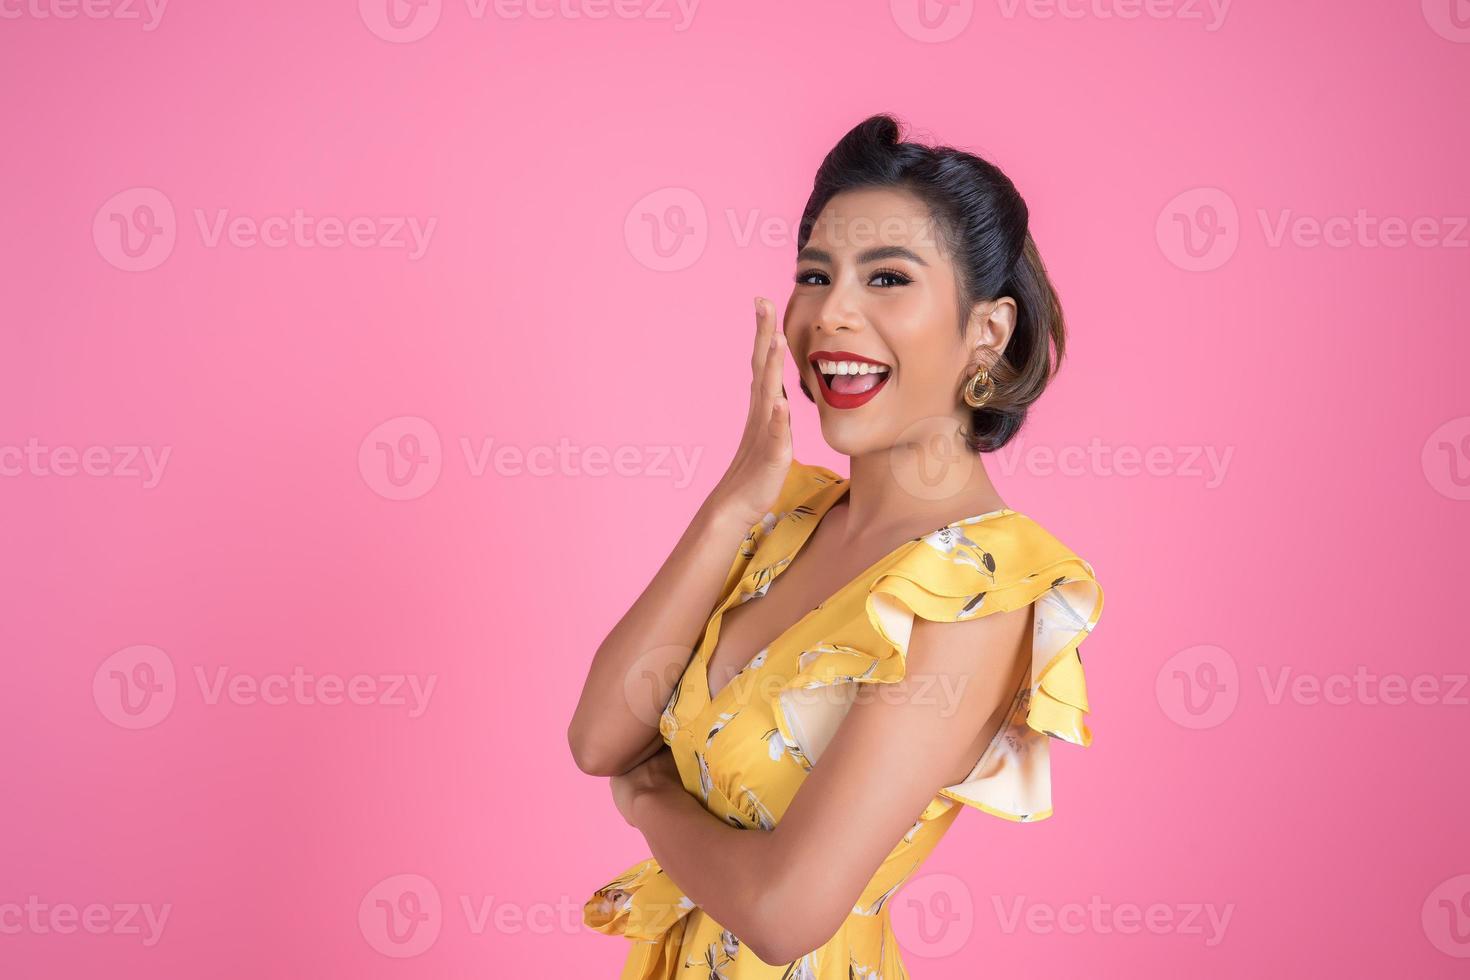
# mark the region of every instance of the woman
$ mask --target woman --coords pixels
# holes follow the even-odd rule
[[[1103,596],[1090,565],[1000,498],[979,458],[1010,441],[1060,363],[1065,341],[1060,308],[1028,230],[1028,207],[997,168],[966,152],[899,141],[896,120],[880,114],[853,128],[824,159],[800,226],[795,284],[778,331],[772,304],[757,298],[750,408],[736,456],[657,575],[597,651],[567,736],[580,769],[610,778],[620,814],[644,834],[652,854],[598,890],[583,907],[586,925],[634,940],[623,978],[905,978],[887,907],[966,805],[1017,822],[1051,815],[1048,738],[1090,745],[1079,645],[1099,619]],[[829,445],[850,458],[850,477],[793,460],[782,369],[789,350]]]

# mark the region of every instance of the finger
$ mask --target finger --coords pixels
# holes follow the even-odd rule
[[[768,305],[762,297],[755,297],[754,302],[754,308],[756,320],[756,334],[751,363],[753,378],[759,378],[763,367],[767,359],[771,330],[772,332],[771,318],[766,315],[766,309]]]
[[[783,371],[786,359],[786,350],[784,334],[778,331],[773,334],[776,345],[771,351],[765,367],[765,392],[768,399],[774,399],[779,397],[783,389]]]
[[[772,406],[772,412],[767,429],[770,436],[776,441],[776,445],[780,446],[782,441],[789,433],[789,403],[784,399],[780,399]]]
[[[774,332],[769,335],[767,356],[759,373],[753,378],[751,386],[751,409],[749,417],[757,423],[769,419],[771,404],[779,389],[781,371],[784,358],[784,337],[778,332]]]

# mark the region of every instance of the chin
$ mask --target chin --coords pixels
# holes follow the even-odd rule
[[[822,426],[822,434],[827,445],[834,451],[850,457],[857,457],[890,447],[871,426],[835,423],[824,420]]]

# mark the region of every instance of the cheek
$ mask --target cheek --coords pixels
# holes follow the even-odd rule
[[[957,343],[957,338],[944,333],[947,328],[936,329],[931,323],[920,329],[890,335],[890,346],[899,368],[898,376],[907,397],[948,397],[951,388],[956,384],[963,365],[963,348]]]

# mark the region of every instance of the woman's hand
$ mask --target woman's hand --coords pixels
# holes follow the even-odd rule
[[[610,785],[615,804],[629,826],[634,826],[633,809],[636,800],[641,794],[678,787],[682,791],[682,782],[671,750],[666,744],[659,751],[626,773],[610,777]]]
[[[759,522],[777,499],[791,465],[793,455],[788,404],[781,378],[787,350],[784,334],[777,323],[773,304],[760,297],[755,299],[757,327],[751,363],[752,373],[749,408],[743,436],[733,460],[710,495],[747,527]]]

